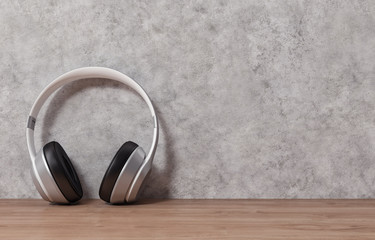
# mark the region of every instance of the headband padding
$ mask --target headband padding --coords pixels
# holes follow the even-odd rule
[[[118,151],[111,162],[103,178],[99,191],[99,195],[101,199],[107,202],[110,202],[110,198],[115,184],[121,172],[127,161],[131,155],[138,146],[136,143],[129,141],[125,143],[124,143]]]
[[[76,202],[82,198],[83,194],[82,188],[77,174],[69,158],[64,150],[61,145],[57,142],[54,141],[47,144],[43,147],[43,152],[49,168],[52,175],[57,185],[64,196],[70,203]]]

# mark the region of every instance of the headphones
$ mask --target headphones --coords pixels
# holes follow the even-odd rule
[[[118,81],[128,86],[137,92],[141,96],[148,106],[154,121],[153,137],[151,147],[147,155],[142,148],[135,143],[130,141],[124,143],[117,152],[111,162],[104,176],[100,186],[99,195],[102,200],[112,204],[121,204],[134,202],[138,199],[140,191],[145,179],[150,173],[154,156],[157,148],[159,128],[158,127],[158,120],[152,103],[147,94],[139,84],[129,77],[119,72],[112,69],[100,67],[86,67],[73,70],[60,76],[51,83],[43,90],[34,103],[30,112],[27,122],[26,134],[28,149],[32,164],[32,168],[31,173],[33,181],[39,193],[44,200],[54,203],[61,204],[68,204],[76,202],[82,198],[83,194],[82,188],[77,174],[68,156],[61,145],[57,142],[53,141],[46,144],[36,153],[34,141],[34,129],[37,116],[41,108],[50,95],[58,89],[66,84],[77,80],[91,78],[101,78]]]

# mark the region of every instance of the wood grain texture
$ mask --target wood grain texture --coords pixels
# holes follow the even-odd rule
[[[84,200],[80,204],[69,206],[51,205],[41,200],[0,200],[0,239],[130,239],[342,239],[375,239],[375,200],[145,200],[135,205],[119,206],[108,205],[98,200]]]

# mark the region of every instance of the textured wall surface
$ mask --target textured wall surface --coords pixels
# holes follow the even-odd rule
[[[0,198],[34,198],[39,196],[31,181],[29,156],[26,148],[25,127],[28,113],[34,101],[43,88],[55,78],[68,71],[82,66],[102,66],[116,69],[132,77],[145,88],[156,105],[161,127],[160,143],[155,159],[152,175],[143,194],[146,197],[203,198],[375,198],[375,1],[369,1],[168,1],[73,0],[61,1],[25,1],[1,0],[0,5],[0,119],[1,124],[0,147]],[[87,197],[97,197],[101,179],[110,161],[123,142],[132,140],[149,150],[152,133],[152,119],[145,104],[134,92],[118,84],[98,79],[89,79],[67,85],[59,90],[42,109],[36,125],[36,144],[38,149],[44,144],[53,140],[59,141],[68,153],[78,171]]]

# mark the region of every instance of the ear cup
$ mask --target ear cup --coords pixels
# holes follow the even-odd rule
[[[112,160],[103,178],[99,191],[99,195],[101,199],[107,202],[110,202],[112,191],[117,180],[123,168],[131,155],[138,147],[136,143],[129,141],[125,143],[124,143],[118,151]]]
[[[82,187],[77,174],[69,158],[64,150],[61,145],[57,142],[54,141],[47,144],[43,147],[43,152],[47,163],[51,173],[58,187],[66,199],[71,203],[75,202],[81,199],[83,195]]]

